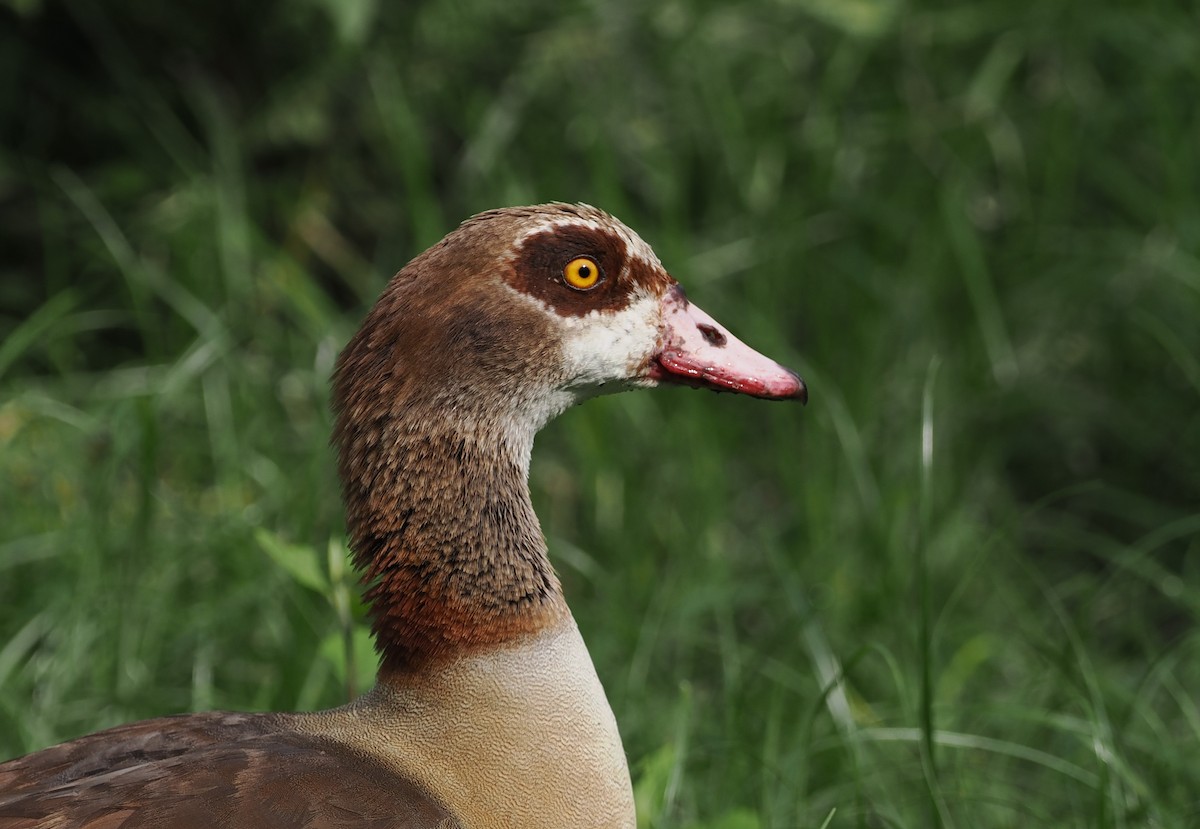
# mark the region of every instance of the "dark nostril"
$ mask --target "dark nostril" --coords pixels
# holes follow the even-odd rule
[[[726,345],[727,340],[724,334],[714,326],[702,323],[697,325],[698,330],[700,331],[706,342],[715,347],[722,347]]]

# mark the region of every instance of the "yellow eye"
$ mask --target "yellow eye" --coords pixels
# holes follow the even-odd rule
[[[563,273],[565,281],[570,287],[580,290],[588,290],[596,286],[599,281],[601,273],[599,267],[592,259],[585,257],[577,257],[569,262],[565,267]]]

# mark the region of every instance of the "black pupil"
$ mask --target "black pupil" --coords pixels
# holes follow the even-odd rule
[[[581,265],[578,270],[578,274],[579,278],[586,280],[590,274],[590,267],[586,265]]]

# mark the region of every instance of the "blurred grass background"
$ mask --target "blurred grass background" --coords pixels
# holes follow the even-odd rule
[[[812,390],[808,409],[676,389],[606,398],[566,414],[538,439],[531,485],[556,564],[619,718],[646,827],[1200,826],[1200,369],[1200,13],[1195,4],[845,0],[543,2],[307,0],[261,4],[3,0],[0,4],[0,523],[0,758],[128,720],[199,708],[287,709],[337,705],[374,667],[358,633],[353,661],[343,651],[356,608],[330,451],[327,379],[335,356],[391,273],[470,214],[494,206],[558,199],[601,205],[640,231],[697,302],[757,348],[801,369]]]

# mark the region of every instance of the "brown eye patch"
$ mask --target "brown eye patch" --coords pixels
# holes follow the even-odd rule
[[[626,263],[627,251],[625,242],[614,233],[584,225],[564,224],[530,235],[521,243],[506,279],[514,288],[540,300],[560,314],[574,316],[583,316],[593,310],[614,311],[624,308],[630,300],[630,287],[620,279]],[[588,257],[600,268],[600,279],[594,287],[585,292],[570,288],[564,280],[564,267],[578,257]]]

